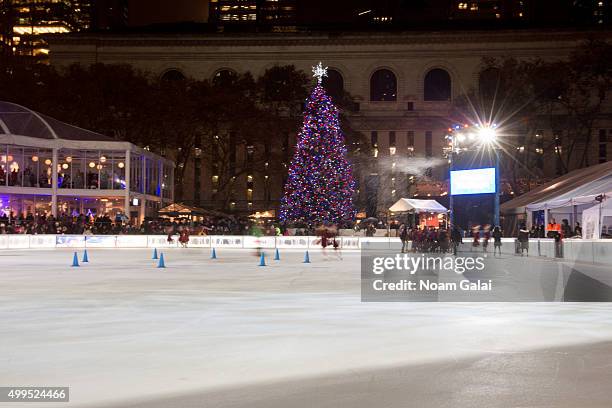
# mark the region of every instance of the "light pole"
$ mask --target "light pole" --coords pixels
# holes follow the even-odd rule
[[[449,129],[450,133],[447,137],[450,138],[450,142],[451,146],[449,154],[449,172],[453,172],[454,156],[462,151],[468,151],[469,147],[474,148],[474,144],[479,146],[475,149],[490,149],[494,152],[495,184],[493,218],[493,225],[498,227],[500,220],[500,158],[497,143],[497,134],[496,125],[489,125],[479,126],[475,132],[471,131],[468,125],[461,126],[457,126],[453,129]],[[450,222],[454,227],[454,198],[451,190],[449,199],[450,209]]]

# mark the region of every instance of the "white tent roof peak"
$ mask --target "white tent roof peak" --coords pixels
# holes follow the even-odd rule
[[[394,204],[389,209],[389,211],[394,212],[406,212],[412,211],[418,213],[428,212],[441,213],[446,213],[448,210],[443,206],[435,200],[417,199],[413,199],[401,198]]]

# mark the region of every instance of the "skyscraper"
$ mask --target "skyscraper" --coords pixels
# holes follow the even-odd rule
[[[92,8],[93,0],[3,0],[1,8],[0,31],[0,38],[5,53],[20,56],[30,57],[40,60],[45,60],[49,51],[47,43],[44,37],[46,35],[86,30],[90,28],[92,23]]]
[[[245,28],[255,28],[267,31],[285,31],[295,29],[297,12],[296,8],[296,0],[210,0],[210,7],[209,22],[215,25],[221,30],[236,28],[240,29]]]

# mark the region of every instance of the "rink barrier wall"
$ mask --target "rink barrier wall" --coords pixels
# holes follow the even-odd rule
[[[174,236],[173,242],[168,242],[167,235],[44,235],[6,234],[0,236],[0,249],[84,248],[179,248],[178,236]],[[190,236],[189,247],[198,248],[242,248],[251,249],[258,248],[275,249],[320,249],[320,238],[315,236],[216,236]],[[605,264],[612,264],[612,240],[597,240],[567,239],[562,242],[563,258],[568,261]],[[342,236],[337,238],[342,249],[366,249],[373,243],[377,248],[381,246],[400,251],[401,247],[401,239],[394,237],[372,237]],[[529,255],[555,258],[555,241],[551,239],[529,239]],[[502,253],[509,255],[516,254],[516,238],[502,238]],[[482,252],[482,245],[474,248],[470,239],[465,238],[459,249],[462,252]],[[488,251],[493,252],[493,240],[490,240]]]

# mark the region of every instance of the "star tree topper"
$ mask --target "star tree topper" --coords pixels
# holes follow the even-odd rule
[[[312,68],[313,76],[317,78],[317,84],[319,84],[320,85],[324,77],[328,76],[327,75],[327,71],[328,67],[324,67],[322,66],[322,62],[319,62],[318,65],[317,65]]]

